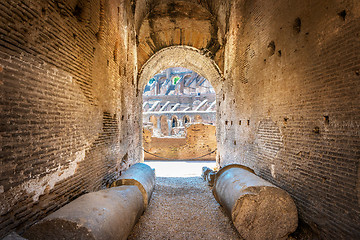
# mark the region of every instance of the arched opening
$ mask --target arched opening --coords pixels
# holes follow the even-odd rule
[[[199,159],[216,160],[216,154],[217,142],[215,133],[216,129],[216,122],[218,111],[216,108],[217,93],[221,87],[222,79],[221,73],[214,61],[210,58],[205,56],[198,50],[194,48],[185,46],[178,46],[174,47],[169,47],[159,51],[146,62],[140,72],[139,77],[139,86],[145,91],[139,91],[140,97],[143,93],[143,101],[151,104],[150,108],[155,109],[155,112],[144,112],[143,115],[155,114],[160,120],[160,124],[161,132],[160,136],[154,136],[153,140],[146,142],[143,146],[146,151],[144,155],[145,160],[152,160],[169,159],[184,160]],[[159,87],[160,91],[156,92],[147,87],[152,84]],[[149,80],[157,79],[156,83],[148,83]],[[185,145],[190,148],[185,149]],[[151,153],[150,157],[147,152]],[[150,98],[152,94],[153,99]]]
[[[162,135],[167,136],[168,136],[169,132],[168,122],[168,118],[165,116],[161,116],[160,119],[160,130]]]
[[[183,124],[184,126],[189,123],[191,122],[190,117],[187,115],[186,114],[183,118]]]
[[[149,119],[149,123],[150,121],[155,129],[157,126],[157,118],[153,115],[151,115]]]
[[[178,119],[175,115],[174,117],[173,115],[171,123],[171,127],[174,128],[179,126]]]

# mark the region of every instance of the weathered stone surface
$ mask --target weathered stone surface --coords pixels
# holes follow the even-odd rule
[[[288,193],[272,184],[255,175],[251,170],[241,165],[229,165],[219,170],[216,176],[213,192],[216,200],[224,207],[231,217],[234,224],[241,236],[245,239],[254,240],[271,239],[275,240],[280,239],[286,239],[288,235],[296,230],[298,222],[297,210],[294,202]]]
[[[143,199],[141,192],[136,186],[120,186],[86,194],[82,196],[51,214],[31,227],[25,232],[24,236],[30,240],[69,239],[98,239],[96,240],[120,239],[125,240],[130,233],[133,227],[143,212],[144,208]]]
[[[207,167],[203,167],[202,170],[202,176],[203,180],[207,182],[209,186],[213,186],[216,174],[216,171],[213,170]]]
[[[216,137],[215,133],[216,131],[216,127],[209,124],[205,124],[199,123],[197,124],[190,124],[186,129],[186,137],[182,138],[164,137],[152,137],[152,132],[148,129],[144,129],[143,132],[144,149],[152,153],[161,157],[172,159],[189,159],[194,158],[210,160],[216,160],[216,152],[217,151],[213,152],[217,147]],[[145,152],[144,156],[146,160],[164,160]],[[204,155],[207,156],[200,157]]]
[[[26,239],[22,237],[15,232],[13,232],[11,233],[2,239],[3,240],[26,240]]]
[[[111,187],[115,187],[125,185],[133,185],[138,187],[142,194],[145,209],[146,209],[150,200],[155,184],[155,174],[154,169],[153,169],[149,166],[147,164],[141,163],[136,163],[136,164],[132,166],[124,172],[123,173],[118,180],[112,183]]]
[[[207,177],[207,181],[209,185],[209,186],[213,186],[215,181],[216,173],[215,171],[211,171],[213,172],[209,172]]]
[[[212,170],[212,169],[209,168],[205,166],[202,168],[202,176],[203,180],[205,180],[206,182],[208,174],[213,171]]]

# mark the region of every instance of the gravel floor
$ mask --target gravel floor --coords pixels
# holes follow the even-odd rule
[[[210,187],[199,177],[188,177],[184,178],[178,177],[157,177],[156,184],[149,206],[129,236],[128,240],[143,239],[149,240],[152,239],[189,239],[193,240],[200,239],[224,239],[228,240],[240,238],[234,227],[224,211],[216,201],[213,196]]]

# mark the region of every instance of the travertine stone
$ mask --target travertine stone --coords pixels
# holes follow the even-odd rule
[[[15,232],[13,232],[11,233],[2,239],[3,240],[26,240],[26,239],[22,237]]]
[[[203,180],[207,181],[207,178],[208,174],[213,170],[207,167],[205,165],[202,169],[202,176]]]
[[[244,239],[255,240],[271,239],[275,240],[280,239],[286,239],[288,235],[296,230],[298,222],[298,216],[296,207],[294,202],[288,193],[281,189],[257,176],[249,169],[241,165],[234,164],[225,167],[217,173],[213,190],[214,195],[216,199],[226,210],[230,215],[233,222],[237,230]]]
[[[69,239],[93,239],[99,240],[118,239],[125,240],[130,233],[133,227],[143,212],[144,208],[142,195],[139,189],[135,186],[120,186],[86,194],[82,196],[51,214],[39,222],[33,225],[30,229],[25,232],[24,236],[30,240]]]
[[[149,166],[147,164],[141,163],[136,163],[136,164],[132,166],[124,172],[123,173],[118,180],[112,183],[111,187],[113,187],[125,185],[133,185],[138,187],[142,194],[145,209],[146,209],[150,200],[155,184],[155,174],[154,169],[153,169]]]

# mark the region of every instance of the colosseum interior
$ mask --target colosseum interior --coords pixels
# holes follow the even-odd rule
[[[144,161],[143,142],[143,93],[145,85],[156,74],[170,67],[181,67],[193,70],[210,81],[216,92],[216,163],[218,168],[233,164],[240,164],[254,171],[257,176],[287,192],[295,203],[299,221],[295,232],[280,239],[360,239],[360,0],[76,0],[1,0],[0,5],[0,70],[1,122],[0,209],[0,239],[27,239],[26,231],[66,205],[90,193],[105,190],[132,166]],[[226,231],[236,231],[226,214],[212,196],[210,187],[193,178],[169,194],[162,194],[176,179],[156,178],[156,186],[150,204],[131,234],[96,239],[261,239],[233,232],[226,235]],[[182,213],[165,219],[151,217],[163,208],[168,213],[177,209]],[[206,204],[211,200],[213,215],[201,210]],[[160,228],[147,228],[147,224],[161,222]],[[179,201],[174,207],[167,207],[172,201]],[[262,239],[276,239],[270,234]],[[82,237],[70,239],[91,239]]]

